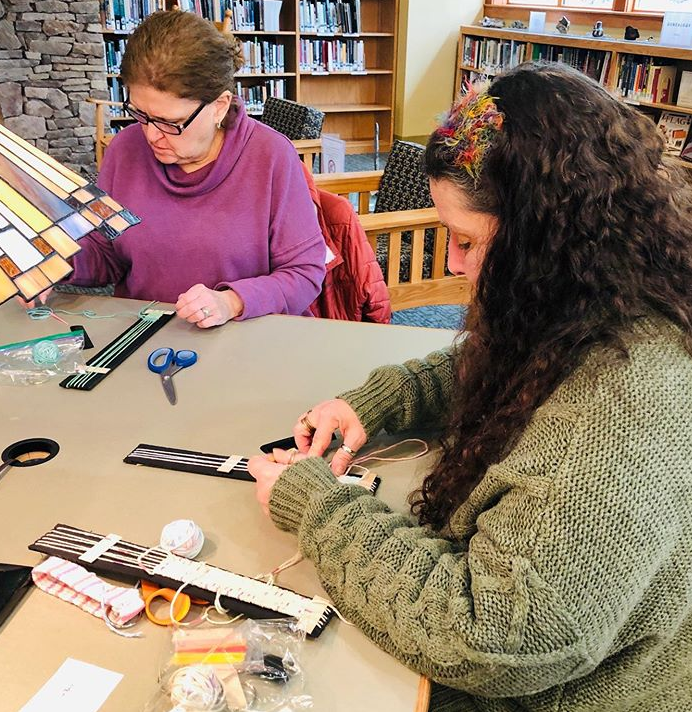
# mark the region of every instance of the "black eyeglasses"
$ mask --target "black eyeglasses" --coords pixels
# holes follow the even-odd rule
[[[134,119],[141,124],[145,125],[151,123],[163,133],[171,135],[180,135],[192,122],[201,112],[207,103],[203,102],[183,123],[179,124],[152,117],[140,110],[135,108],[129,103],[129,99],[126,99],[123,104],[124,110]]]

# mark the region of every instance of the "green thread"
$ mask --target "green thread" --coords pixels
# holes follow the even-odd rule
[[[122,316],[135,316],[139,318],[147,318],[146,311],[158,303],[156,299],[145,306],[136,313],[132,312],[120,312],[112,314],[100,315],[92,310],[74,311],[59,309],[54,309],[46,305],[34,307],[26,310],[27,315],[32,319],[37,320],[49,319],[52,314],[61,314],[73,316],[82,316],[91,319],[107,319]]]
[[[122,334],[118,340],[109,348],[98,356],[89,366],[108,368],[112,362],[133,342],[141,335],[145,333],[153,322],[157,321],[163,313],[161,310],[154,310],[147,314],[143,313],[149,306],[140,311],[140,320]],[[95,375],[92,371],[87,373],[73,377],[69,384],[69,388],[74,388],[83,387]]]
[[[55,365],[61,359],[61,351],[54,341],[46,340],[41,340],[32,347],[32,360],[37,365]]]

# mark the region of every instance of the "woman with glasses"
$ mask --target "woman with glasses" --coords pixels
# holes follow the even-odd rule
[[[325,247],[298,156],[287,138],[247,116],[241,102],[232,96],[234,73],[242,63],[234,38],[220,34],[212,24],[189,12],[156,12],[141,24],[128,40],[120,72],[127,92],[124,110],[139,123],[121,130],[108,147],[98,182],[101,187],[143,220],[112,243],[95,233],[81,240],[71,284],[94,286],[114,283],[116,296],[175,302],[178,316],[203,328],[270,313],[309,314],[309,306],[320,291],[325,269]]]

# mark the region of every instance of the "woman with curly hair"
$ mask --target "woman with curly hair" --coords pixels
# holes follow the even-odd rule
[[[171,11],[153,13],[129,36],[120,72],[127,91],[123,109],[138,122],[117,134],[108,148],[98,182],[99,186],[143,219],[114,242],[94,232],[80,242],[82,250],[74,259],[73,284],[90,286],[114,283],[116,296],[176,303],[178,316],[202,328],[271,313],[310,314],[309,306],[318,294],[324,277],[326,249],[298,157],[288,138],[247,116],[241,100],[233,96],[234,74],[242,63],[240,48],[232,36],[219,33],[212,23],[190,12]]]
[[[526,64],[497,77],[485,93],[467,95],[430,138],[424,159],[433,197],[450,234],[449,267],[476,283],[467,336],[451,350],[374,371],[363,386],[319,405],[300,418],[294,431],[303,454],[250,461],[261,501],[278,527],[298,533],[302,553],[313,561],[334,603],[382,648],[435,682],[431,707],[444,710],[681,712],[692,709],[692,226],[689,193],[662,164],[662,144],[651,121],[615,99],[594,82],[563,65]],[[394,513],[364,489],[335,482],[355,451],[382,428],[390,432],[445,427],[441,458],[411,499],[413,518]],[[335,428],[345,440],[329,467],[321,457]]]

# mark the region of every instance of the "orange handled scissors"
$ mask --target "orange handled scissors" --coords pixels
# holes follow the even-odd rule
[[[176,591],[169,588],[158,588],[156,584],[142,580],[141,585],[142,596],[145,602],[145,612],[148,619],[152,622],[158,625],[165,626],[171,625],[175,622],[181,622],[188,614],[193,603],[196,605],[208,605],[208,601],[200,599],[193,599],[188,594],[180,593],[176,596]],[[151,607],[152,603],[158,598],[162,598],[170,603],[175,599],[173,606],[173,620],[169,617],[163,618],[157,616],[152,612]]]

